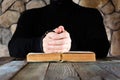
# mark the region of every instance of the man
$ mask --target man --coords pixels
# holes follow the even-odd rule
[[[51,0],[51,4],[41,8],[39,8],[28,10],[22,13],[20,19],[19,19],[17,28],[13,36],[8,45],[10,54],[13,57],[25,58],[28,52],[39,52],[50,53],[59,52],[78,51],[92,51],[96,53],[96,57],[98,58],[102,58],[107,56],[108,51],[109,47],[109,43],[107,37],[103,23],[103,21],[99,11],[95,10],[96,9],[85,8],[78,5],[73,2],[71,1],[73,0]],[[46,32],[47,30],[47,34]]]

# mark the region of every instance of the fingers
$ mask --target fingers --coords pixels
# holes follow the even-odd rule
[[[46,35],[46,37],[50,38],[51,39],[61,39],[65,38],[70,37],[69,33],[66,31],[63,32],[59,34],[55,33],[56,32],[51,32]]]
[[[71,39],[69,33],[65,30],[63,26],[59,26],[59,27],[53,30],[56,32],[50,32],[44,37],[43,42],[43,51],[46,53],[53,53],[56,52],[54,53],[58,52],[56,53],[63,52],[68,52],[70,50],[71,46]]]
[[[59,26],[58,28],[54,29],[55,32],[59,34],[60,33],[64,32],[65,30],[63,26]]]
[[[53,40],[49,39],[48,45],[50,45],[55,46],[53,45],[60,46],[65,44],[69,44],[67,43],[71,42],[71,40],[67,38],[63,38],[65,39]]]
[[[47,43],[43,45],[44,48],[43,49],[45,53],[49,53],[58,52],[56,53],[63,52],[68,52],[70,50],[71,44],[72,43],[66,42],[63,44],[63,42],[60,44],[55,44],[57,43],[53,44],[55,43],[51,44],[53,43],[48,43],[47,45]],[[55,42],[56,42],[56,41],[55,40]]]
[[[71,46],[71,38],[69,37],[58,39],[52,39],[48,37],[45,37],[43,40],[43,50],[45,53],[49,53],[58,52],[56,53],[63,52],[68,52],[70,50]]]

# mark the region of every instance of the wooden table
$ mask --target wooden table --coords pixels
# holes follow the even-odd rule
[[[62,63],[58,62],[54,62],[36,63],[28,63],[24,60],[17,60],[13,58],[3,57],[5,58],[0,58],[0,80],[120,80],[120,57],[111,58],[107,58],[103,60],[98,60],[95,62],[82,62],[76,63],[66,62]]]

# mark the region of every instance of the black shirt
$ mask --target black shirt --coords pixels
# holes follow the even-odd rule
[[[11,56],[14,57],[24,57],[30,52],[43,52],[42,50],[42,46],[39,45],[42,44],[42,39],[41,39],[45,32],[49,30],[52,30],[61,25],[63,25],[65,29],[66,30],[70,33],[71,41],[72,39],[71,51],[94,51],[96,54],[97,58],[101,58],[106,57],[108,52],[109,46],[109,44],[104,26],[102,17],[98,10],[82,7],[72,2],[66,5],[65,4],[57,5],[52,4],[41,8],[39,8],[28,10],[23,12],[20,17],[18,23],[17,28],[12,38],[9,43],[9,51]]]

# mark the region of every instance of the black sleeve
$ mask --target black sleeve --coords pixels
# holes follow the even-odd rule
[[[88,27],[87,26],[87,31],[85,32],[87,32],[86,36],[85,49],[89,50],[90,51],[94,51],[96,53],[96,57],[99,58],[103,58],[107,56],[110,44],[109,43],[106,33],[105,26],[104,26],[102,17],[99,11],[96,10],[96,11],[91,14],[89,20],[88,18],[89,22],[87,25]]]
[[[31,13],[33,12],[27,13],[29,12],[23,12],[20,17],[18,21],[16,30],[11,39],[9,42],[8,46],[9,52],[11,57],[24,58],[25,58],[28,53],[31,52],[42,52],[41,43],[42,45],[41,41],[42,43],[41,36],[42,34],[40,33],[41,35],[39,35],[39,36],[35,34],[36,32],[34,28],[34,23],[32,19],[33,19],[30,13]]]
[[[40,38],[12,38],[9,43],[8,47],[9,51],[11,57],[22,58],[26,58],[26,55],[30,52],[42,52],[41,47],[40,43],[41,44]]]

